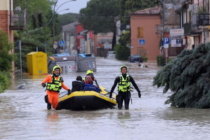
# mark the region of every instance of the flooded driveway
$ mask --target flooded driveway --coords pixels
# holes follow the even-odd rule
[[[164,104],[165,101],[170,94],[170,93],[162,94],[162,88],[157,88],[152,86],[153,78],[158,70],[158,69],[154,63],[148,63],[148,68],[141,68],[135,63],[130,63],[111,59],[97,58],[97,70],[95,76],[99,84],[110,90],[116,76],[120,75],[120,65],[127,65],[129,68],[129,72],[134,78],[142,93],[142,98],[139,99],[136,90],[132,94],[132,104],[130,104],[130,110],[126,111],[125,110],[111,109],[92,111],[87,111],[53,110],[47,111],[44,100],[45,90],[39,85],[45,76],[28,76],[18,82],[9,89],[0,95],[0,139],[12,139],[41,140],[55,140],[59,139],[64,140],[90,140],[157,140],[175,140],[179,139],[186,140],[197,140],[210,139],[209,131],[210,127],[210,109],[177,109]],[[71,82],[75,79],[77,75],[85,76],[84,72],[77,73],[72,72],[72,73],[63,74],[65,84],[71,88]],[[25,84],[25,89],[17,89],[18,84]],[[114,91],[117,92],[117,87]]]

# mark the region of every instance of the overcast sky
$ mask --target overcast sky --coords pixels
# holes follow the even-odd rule
[[[89,0],[75,0],[77,1],[69,0],[58,0],[56,7],[56,12],[60,14],[69,13],[79,13],[80,9],[85,8],[87,4],[88,1],[91,1]],[[66,10],[67,9],[69,10]]]

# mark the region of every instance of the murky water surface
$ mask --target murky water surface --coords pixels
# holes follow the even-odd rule
[[[135,63],[130,63],[111,59],[97,58],[97,72],[94,74],[98,81],[99,85],[103,86],[110,90],[116,76],[120,75],[120,66],[125,64],[129,66],[129,72],[134,78],[142,93],[142,99],[138,98],[136,90],[132,93],[132,104],[130,104],[130,110],[126,111],[125,110],[111,109],[92,111],[85,111],[55,110],[47,111],[45,102],[43,100],[45,93],[44,89],[39,85],[46,76],[27,76],[21,81],[15,83],[11,88],[4,93],[0,94],[0,139],[53,140],[57,139],[66,140],[66,139],[73,140],[139,140],[175,140],[179,139],[186,140],[197,140],[210,139],[209,131],[210,129],[210,109],[182,109],[172,108],[164,103],[170,93],[164,94],[162,92],[162,88],[157,88],[152,86],[153,78],[158,70],[156,64],[148,63],[149,68],[141,68]],[[85,76],[85,72],[73,73],[63,74],[65,84],[69,87],[71,87],[71,82],[75,79],[77,75]],[[21,84],[25,84],[25,89],[16,89]]]

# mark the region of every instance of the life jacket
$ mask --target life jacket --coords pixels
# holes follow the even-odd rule
[[[123,75],[118,76],[120,77],[120,80],[118,84],[118,91],[125,92],[127,92],[131,90],[130,87],[131,83],[130,82],[130,77],[127,73],[125,79],[124,79]]]
[[[63,80],[62,77],[59,76],[57,80],[54,75],[53,77],[52,75],[52,81],[47,83],[46,90],[48,90],[58,92],[61,90]]]

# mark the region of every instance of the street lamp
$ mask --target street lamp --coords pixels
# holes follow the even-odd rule
[[[58,13],[64,11],[68,11],[69,9],[68,7],[67,9],[61,10],[56,13]]]
[[[70,0],[72,1],[67,1],[58,6],[59,7],[55,10],[55,9],[54,7],[54,11],[57,11],[60,7],[67,3],[73,1],[77,1],[75,0]],[[59,0],[57,0],[57,1],[58,1]],[[57,3],[57,2],[56,1],[56,3]],[[56,8],[56,5],[55,6]]]
[[[54,41],[55,31],[55,26],[54,17],[53,20],[53,44],[55,40]],[[59,11],[66,11],[70,9],[68,7],[67,9],[61,10]]]
[[[58,6],[58,8],[56,8],[56,3],[57,5],[58,0],[55,2],[53,13],[53,14],[49,22],[48,21],[48,25],[53,19],[53,46],[55,42],[55,28],[54,17],[60,7],[69,2],[75,1],[77,0],[73,0],[67,1]],[[67,9],[62,10],[60,11],[69,10],[69,9],[68,7]],[[55,48],[54,47],[54,49],[55,49]]]

